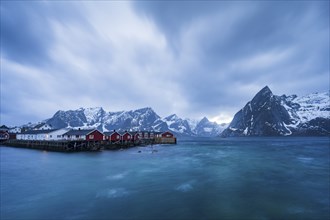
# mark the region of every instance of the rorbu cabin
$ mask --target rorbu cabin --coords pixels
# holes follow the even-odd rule
[[[15,135],[17,140],[30,140],[47,141],[51,141],[62,140],[63,138],[63,136],[62,135],[69,131],[65,128],[61,129],[57,129],[37,130],[30,130],[19,133],[18,133]]]
[[[121,140],[121,136],[120,133],[119,133],[114,130],[115,131],[110,132],[106,132],[104,133],[106,137],[105,139],[113,143],[117,142]]]
[[[131,132],[132,136],[132,138],[135,143],[140,141],[141,137],[140,139],[141,135],[140,137],[140,132]]]
[[[4,141],[8,140],[10,136],[8,132],[6,131],[0,130],[0,141]]]
[[[52,129],[50,130],[30,130],[22,132],[17,134],[16,137],[19,140],[49,140],[50,136],[52,132],[56,131],[56,129]]]
[[[174,136],[174,134],[168,131],[167,131],[161,134],[162,139],[163,138],[173,138]]]
[[[124,142],[129,142],[133,141],[133,137],[131,133],[126,131],[124,132],[119,133],[121,134],[121,140]]]
[[[104,134],[96,129],[80,129],[78,130],[71,130],[63,134],[64,139],[69,140],[77,140],[94,141],[100,141],[104,140]]]
[[[159,139],[161,144],[176,144],[176,139],[173,133],[169,131],[164,132],[162,133],[160,138]]]

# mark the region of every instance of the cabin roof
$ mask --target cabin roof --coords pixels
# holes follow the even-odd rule
[[[121,132],[117,132],[122,136],[127,133],[131,135],[132,135],[132,133],[128,131],[119,131]]]
[[[59,129],[50,129],[48,130],[30,130],[22,132],[20,133],[23,134],[45,134],[50,133]]]
[[[2,125],[0,128],[0,130],[9,130],[9,127],[5,126],[7,125]]]
[[[104,132],[104,136],[105,135],[109,136],[116,133],[117,134],[119,134],[119,132],[115,131],[107,131],[109,132]]]

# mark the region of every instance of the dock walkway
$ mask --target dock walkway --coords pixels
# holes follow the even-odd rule
[[[53,141],[29,140],[24,140],[10,139],[0,144],[4,145],[14,147],[34,149],[44,150],[48,151],[69,152],[91,151],[114,150],[123,149],[137,146],[141,146],[159,144],[176,144],[176,138],[172,138],[172,141],[159,139],[145,140],[141,140],[138,142],[124,142],[118,141],[120,142],[113,143],[109,141],[89,141],[81,140],[71,141],[67,140]]]

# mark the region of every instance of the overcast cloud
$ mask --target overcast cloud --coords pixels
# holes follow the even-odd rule
[[[183,2],[167,1],[107,2],[103,1],[91,2],[73,2],[15,1],[13,2],[1,2],[1,124],[14,125],[39,121],[50,117],[58,110],[76,109],[80,107],[90,107],[101,106],[107,111],[127,110],[150,106],[162,117],[175,113],[182,117],[200,118],[204,116],[219,122],[228,122],[238,110],[267,84],[275,94],[293,94],[304,95],[312,92],[329,90],[329,1],[231,2]]]

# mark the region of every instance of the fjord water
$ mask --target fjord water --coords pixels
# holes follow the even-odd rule
[[[133,148],[120,151],[106,151],[94,153],[87,152],[75,153],[61,153],[5,147],[1,145],[1,219],[212,219],[329,219],[329,138],[291,138],[227,138],[179,140],[177,145],[169,145]]]

